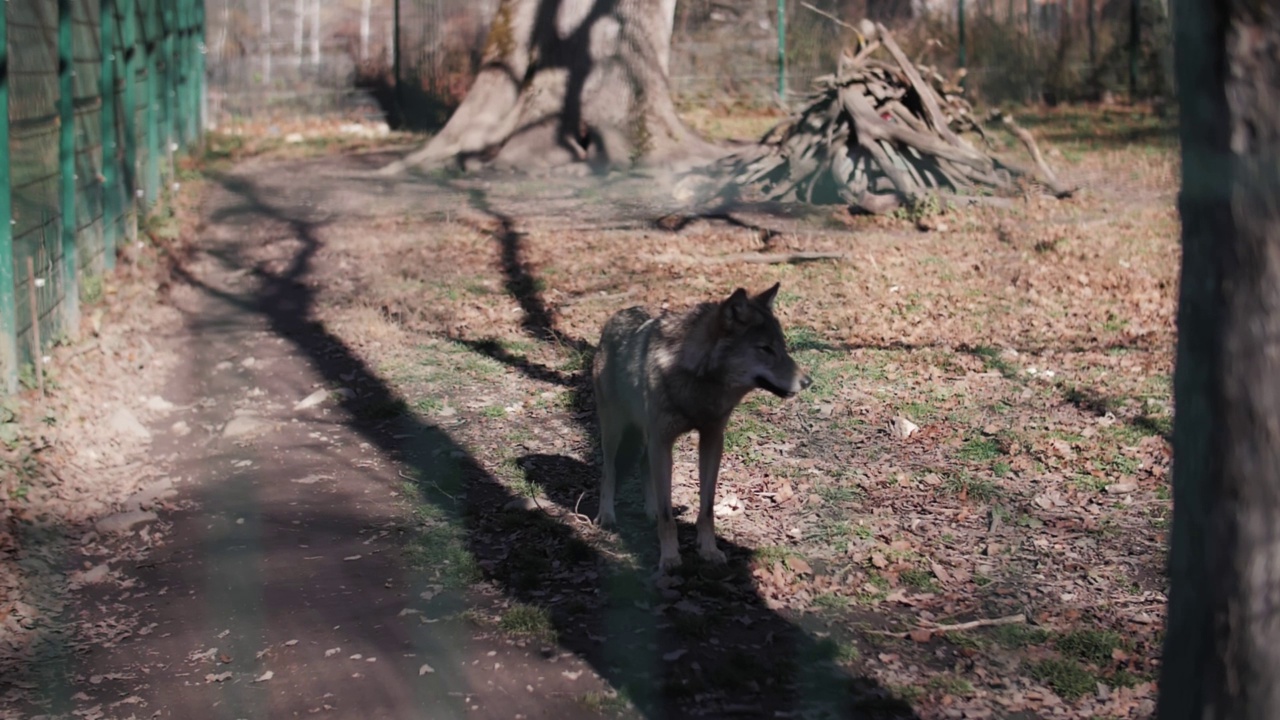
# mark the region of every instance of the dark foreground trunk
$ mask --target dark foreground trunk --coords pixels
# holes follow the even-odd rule
[[[1184,252],[1178,323],[1173,520],[1170,568],[1172,586],[1158,710],[1160,720],[1231,718],[1266,720],[1280,719],[1280,164],[1280,16],[1274,3],[1243,0],[1180,0],[1174,13],[1183,161],[1180,203]]]

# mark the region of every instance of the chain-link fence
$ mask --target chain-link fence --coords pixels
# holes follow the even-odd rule
[[[136,230],[136,210],[154,203],[172,170],[173,153],[199,137],[204,68],[202,0],[25,0],[5,3],[0,11],[0,140],[0,177],[6,182],[0,196],[0,373],[7,388],[14,389],[22,368],[33,369],[45,345],[77,330],[81,295],[92,299],[101,289],[100,274],[113,266],[117,243]]]
[[[964,65],[968,90],[991,102],[1096,99],[1106,92],[1128,94],[1132,77],[1140,96],[1168,94],[1171,61],[1167,0],[737,0],[678,0],[669,81],[678,101],[688,104],[717,101],[774,103],[781,92],[790,103],[807,93],[814,78],[835,71],[841,51],[854,45],[856,34],[848,27],[867,17],[888,24],[911,56],[952,73]],[[500,0],[209,0],[212,110],[215,120],[313,117],[319,113],[375,117],[410,126],[439,126],[461,99],[478,69],[485,36]],[[1136,12],[1141,32],[1134,44],[1130,29]]]
[[[209,91],[210,120],[215,126],[241,120],[283,120],[331,115],[380,117],[384,109],[377,103],[390,86],[395,18],[394,0],[205,0],[208,17]]]

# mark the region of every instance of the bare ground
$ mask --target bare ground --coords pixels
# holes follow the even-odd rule
[[[62,553],[89,571],[105,560],[109,573],[68,598],[71,622],[47,627],[70,641],[46,644],[5,698],[14,711],[124,716],[262,717],[320,712],[339,717],[759,716],[828,717],[1150,717],[1163,611],[1171,357],[1177,254],[1172,155],[1141,113],[1050,115],[1037,128],[1094,191],[1067,203],[1032,198],[1011,211],[969,210],[930,220],[931,233],[901,219],[853,219],[836,210],[790,214],[771,207],[709,219],[672,217],[645,180],[592,181],[419,178],[393,183],[368,177],[389,155],[251,160],[210,174],[191,255],[180,258],[164,306],[138,301],[160,363],[118,396],[151,430],[149,441],[112,440],[121,465],[179,479],[177,496],[159,501],[160,519],[113,538],[94,535]],[[593,529],[597,464],[591,404],[582,374],[601,322],[631,304],[679,306],[781,279],[780,311],[796,354],[819,382],[793,402],[754,398],[730,427],[718,526],[729,567],[690,566],[655,584],[656,538],[624,485],[621,532]],[[845,252],[844,261],[800,264],[741,263],[740,252]],[[677,452],[677,505],[696,508],[692,442]],[[894,417],[910,418],[921,430],[902,441],[887,430]],[[947,630],[948,625],[1020,615],[1023,623]],[[110,507],[133,490],[118,482]]]

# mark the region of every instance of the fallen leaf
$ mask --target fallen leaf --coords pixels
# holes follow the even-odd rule
[[[436,671],[428,664],[424,664],[420,666],[418,671],[418,675],[421,676],[431,673],[433,673]]]
[[[937,579],[944,584],[948,584],[951,582],[951,578],[948,572],[944,568],[934,561],[930,561],[931,570]]]
[[[903,416],[895,416],[891,422],[891,431],[895,437],[901,440],[906,440],[920,430],[919,426]]]
[[[791,556],[786,559],[786,564],[790,569],[799,574],[806,574],[810,575],[814,573],[809,563],[800,557]]]
[[[253,680],[254,683],[264,682],[270,680],[274,677],[273,671],[267,669],[264,673]]]

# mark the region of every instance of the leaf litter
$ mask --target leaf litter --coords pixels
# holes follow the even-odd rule
[[[1031,199],[1010,211],[978,208],[951,213],[946,234],[905,232],[893,218],[851,218],[855,233],[773,222],[770,250],[847,253],[851,261],[788,266],[724,263],[685,266],[672,258],[749,252],[759,246],[758,233],[702,220],[674,233],[653,230],[615,206],[613,229],[600,230],[599,207],[538,198],[539,188],[489,186],[489,202],[520,222],[522,265],[536,298],[517,299],[487,219],[442,211],[449,197],[364,217],[326,227],[318,274],[320,316],[430,420],[450,418],[454,437],[519,499],[533,470],[519,457],[566,457],[586,471],[562,478],[537,507],[603,554],[629,553],[577,518],[594,511],[596,462],[591,409],[573,398],[584,365],[563,339],[594,343],[605,317],[626,305],[681,306],[782,280],[778,311],[798,360],[815,372],[816,385],[790,403],[752,397],[732,421],[715,511],[720,536],[755,552],[748,582],[765,606],[791,617],[820,619],[860,646],[873,648],[901,639],[892,653],[862,653],[852,665],[889,688],[925,688],[914,704],[923,717],[1026,711],[1081,716],[1149,717],[1166,588],[1161,574],[1169,509],[1167,475],[1178,229],[1172,198],[1174,158],[1167,152],[1084,148],[1070,170],[1099,188],[1067,201]],[[1056,652],[1050,638],[1082,629],[1117,632],[1129,648],[1123,658],[1081,665],[1105,691],[1067,700],[1026,668]],[[696,509],[696,443],[686,438],[675,449],[676,505]],[[546,343],[521,320],[540,302],[559,340]],[[706,662],[704,647],[666,651],[667,663]],[[710,612],[733,616],[733,601],[724,600]],[[955,682],[932,682],[944,673],[959,673]]]
[[[744,638],[761,622],[749,598],[801,625],[819,622],[841,665],[910,700],[921,717],[986,716],[1023,712],[1069,717],[1150,717],[1166,589],[1161,572],[1169,511],[1167,484],[1177,249],[1173,154],[1084,144],[1069,169],[1093,188],[1068,202],[1031,199],[1011,210],[973,209],[950,214],[946,233],[920,233],[891,218],[847,218],[834,208],[830,224],[806,225],[743,212],[735,225],[701,219],[673,232],[652,228],[650,208],[625,197],[606,212],[566,193],[537,196],[556,187],[488,188],[489,202],[518,220],[522,239],[517,277],[492,236],[491,218],[449,193],[340,199],[315,261],[316,316],[409,401],[410,411],[443,428],[517,497],[546,462],[559,482],[547,488],[542,517],[604,557],[643,565],[638,553],[580,520],[594,511],[596,463],[591,406],[576,394],[590,354],[573,349],[575,338],[592,345],[606,316],[626,305],[679,306],[782,280],[778,310],[796,355],[818,380],[809,393],[787,403],[754,397],[734,416],[715,510],[720,538],[744,549],[731,558],[749,569],[741,579],[695,573],[658,588],[668,601],[635,604],[681,631],[682,646],[662,654],[685,682],[727,656],[732,632],[714,631],[718,648],[687,617],[727,618]],[[112,466],[126,455],[120,444],[146,442],[137,432],[81,449],[45,426],[29,436],[64,448],[23,502],[5,506],[12,518],[54,516],[81,523],[104,516],[151,478],[143,468]],[[475,543],[508,549],[457,577],[470,584],[511,564],[590,587],[598,570],[555,553],[510,555],[529,531],[497,513],[482,520]],[[132,396],[124,383],[99,390],[107,399],[58,409],[81,428],[125,403],[138,418],[178,423],[182,409]],[[6,632],[15,638],[58,612],[62,599],[11,573]],[[757,251],[765,234],[771,251],[839,252],[849,261],[791,265],[675,262]],[[1067,700],[1035,666],[1048,658],[1079,665],[1099,689]],[[1068,655],[1053,639],[1102,629],[1122,638],[1122,651],[1090,660]],[[696,442],[686,438],[675,449],[676,505],[696,509]],[[84,635],[108,646],[138,629],[98,618]],[[167,362],[106,338],[111,362]],[[524,322],[539,302],[551,321],[553,342]],[[139,299],[135,322],[177,322]],[[164,531],[128,536],[135,559]],[[99,556],[81,572],[110,560],[91,536],[81,547]],[[0,551],[31,553],[35,548],[7,535]],[[727,708],[713,681],[698,702]],[[77,371],[97,382],[112,375],[97,364]],[[327,399],[317,392],[299,403],[309,410]],[[75,489],[80,476],[95,478],[93,490]],[[1025,623],[984,624],[1022,613]],[[1048,113],[1043,128],[1067,122]],[[216,648],[190,660],[212,662]]]

